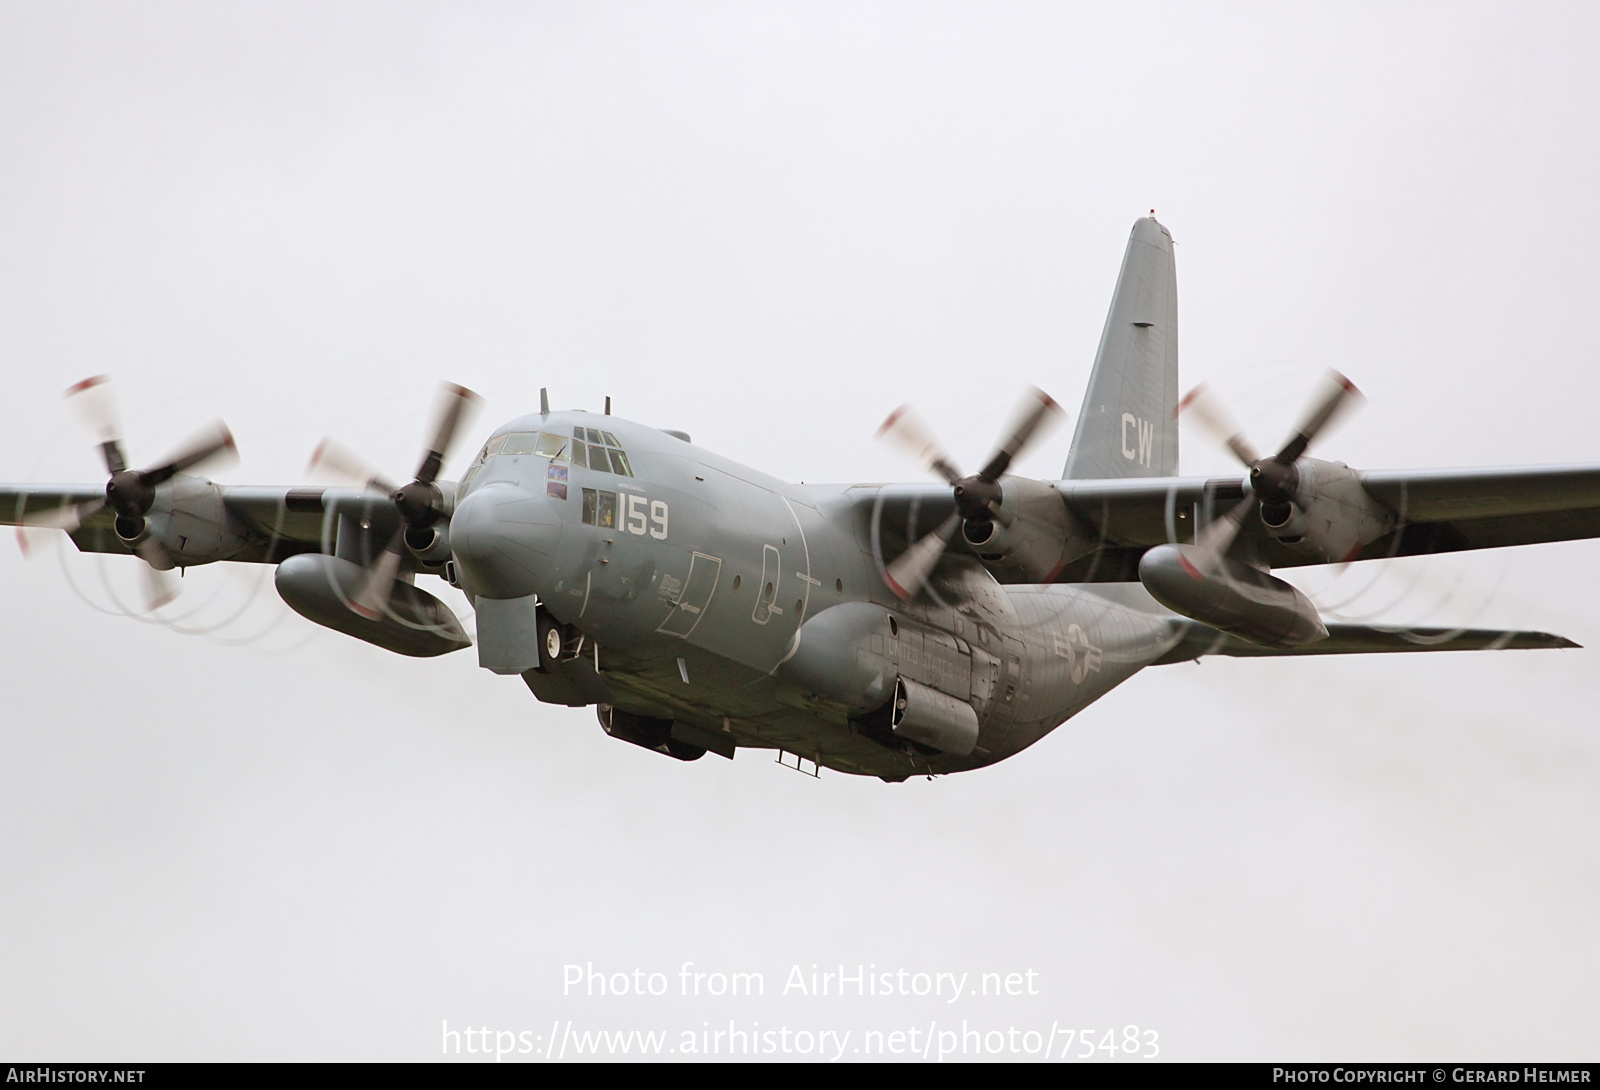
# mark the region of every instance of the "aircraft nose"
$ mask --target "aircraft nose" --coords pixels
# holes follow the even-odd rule
[[[515,598],[541,592],[552,568],[562,532],[558,501],[531,494],[511,484],[491,483],[472,492],[456,506],[450,522],[450,544],[459,568],[462,585],[468,592],[493,598]]]

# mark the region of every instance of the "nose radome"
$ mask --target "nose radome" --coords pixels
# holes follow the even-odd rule
[[[464,590],[490,598],[515,598],[541,592],[548,581],[561,535],[559,501],[531,494],[511,484],[493,483],[475,490],[456,505],[450,524],[450,545],[457,561]]]

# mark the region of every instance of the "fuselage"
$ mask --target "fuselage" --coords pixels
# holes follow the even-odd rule
[[[596,665],[615,707],[722,735],[737,745],[781,749],[836,770],[894,778],[976,768],[1012,756],[1170,649],[1180,637],[1175,619],[1136,585],[1002,587],[974,558],[951,558],[931,590],[912,603],[899,602],[884,585],[873,515],[881,486],[822,486],[785,483],[656,429],[608,416],[566,412],[523,417],[497,429],[458,485],[451,535],[461,588],[477,599],[536,599],[582,640],[578,653]],[[904,743],[879,725],[900,678],[969,703],[979,719],[977,743],[960,755]],[[529,685],[540,698],[566,702],[530,671]]]

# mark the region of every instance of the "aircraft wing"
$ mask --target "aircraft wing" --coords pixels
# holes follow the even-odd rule
[[[1183,639],[1156,664],[1190,661],[1209,654],[1236,657],[1262,657],[1484,650],[1576,648],[1580,645],[1566,638],[1545,632],[1485,629],[1405,628],[1351,624],[1328,624],[1328,638],[1296,647],[1268,647],[1230,636],[1196,622],[1188,622]]]
[[[1376,559],[1600,537],[1600,464],[1558,466],[1363,472],[1356,476],[1367,493],[1398,516],[1396,529],[1363,547],[1354,559]],[[1137,559],[1146,548],[1170,541],[1192,540],[1191,510],[1222,512],[1244,496],[1242,477],[1192,478],[1173,477],[1096,481],[1060,481],[1055,484],[1073,513],[1102,536],[1102,550],[1066,568],[1059,582],[1087,582],[1137,579]],[[1266,541],[1262,554],[1275,568],[1308,563]]]
[[[1369,472],[1357,475],[1368,494],[1401,516],[1396,530],[1363,548],[1358,559],[1426,554],[1600,537],[1600,465]]]
[[[370,517],[379,520],[392,519],[392,506],[363,489],[216,485],[199,478],[189,478],[201,487],[215,492],[239,546],[227,555],[212,558],[240,562],[277,563],[297,553],[322,551],[325,526],[340,508],[370,510]],[[25,525],[43,515],[46,519],[69,508],[87,508],[105,497],[105,485],[0,485],[0,525]],[[132,552],[113,530],[114,513],[104,507],[86,512],[80,524],[66,531],[81,551],[128,554]]]

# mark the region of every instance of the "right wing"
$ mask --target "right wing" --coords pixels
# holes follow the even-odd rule
[[[1363,548],[1357,559],[1418,555],[1600,537],[1600,465],[1588,465],[1370,472],[1357,475],[1367,493],[1400,516],[1396,530]]]
[[[1182,641],[1154,664],[1164,664],[1191,661],[1208,654],[1236,657],[1431,652],[1441,651],[1579,648],[1572,640],[1545,632],[1477,629],[1406,628],[1349,624],[1327,624],[1328,638],[1308,644],[1284,648],[1263,646],[1231,636],[1196,622],[1188,622]]]
[[[1397,516],[1395,529],[1362,547],[1351,559],[1377,559],[1600,537],[1600,464],[1579,465],[1366,472],[1356,475],[1365,492]],[[1061,583],[1136,580],[1138,559],[1147,548],[1172,541],[1192,541],[1191,511],[1199,510],[1202,524],[1243,498],[1242,477],[1194,478],[1175,477],[1105,481],[1059,481],[1055,486],[1076,516],[1100,535],[1101,549],[1063,571]],[[1260,555],[1273,567],[1291,567],[1308,563],[1264,538]]]

